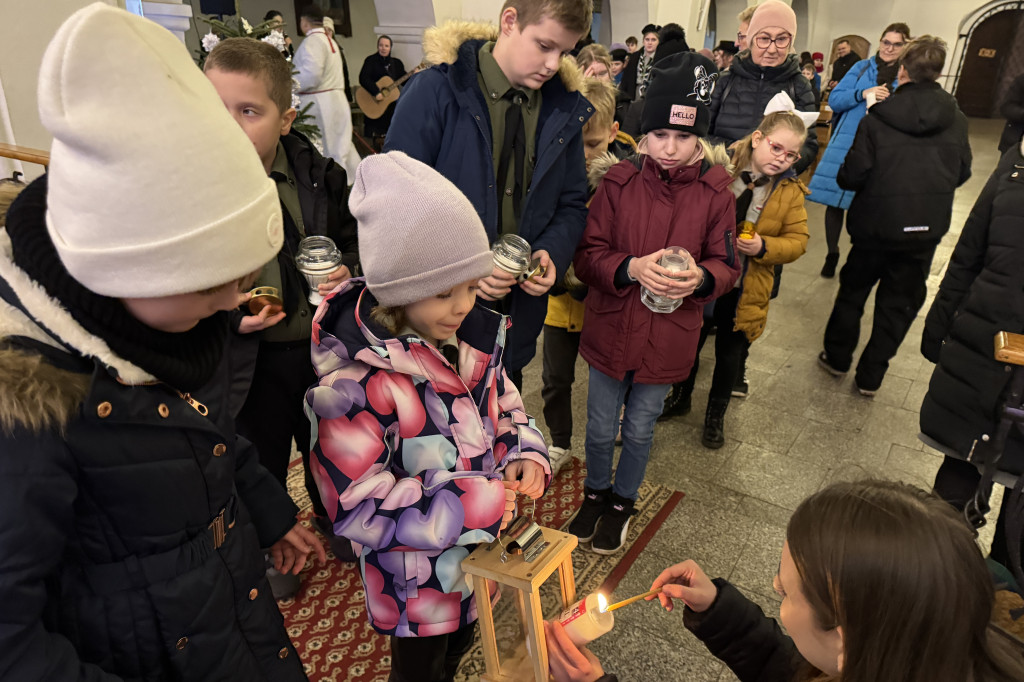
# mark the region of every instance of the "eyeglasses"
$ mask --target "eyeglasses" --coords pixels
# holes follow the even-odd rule
[[[773,38],[766,34],[760,33],[754,38],[754,42],[757,47],[762,50],[767,49],[774,43],[778,49],[787,49],[790,45],[793,37],[789,34],[785,33]]]
[[[880,42],[882,46],[888,49],[900,49],[904,47],[906,43],[901,41],[894,43],[884,39]]]
[[[736,36],[738,41],[742,41],[746,39],[747,35],[743,33],[737,32]]]
[[[799,153],[786,150],[784,146],[773,141],[765,135],[765,139],[768,143],[768,149],[772,156],[779,158],[783,158],[788,163],[792,164],[799,160],[801,156]]]

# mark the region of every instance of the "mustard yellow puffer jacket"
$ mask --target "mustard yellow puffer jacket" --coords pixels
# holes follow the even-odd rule
[[[748,341],[753,342],[764,332],[774,277],[774,266],[793,262],[805,253],[808,240],[807,215],[803,198],[810,192],[796,177],[788,177],[781,180],[769,196],[756,225],[756,231],[764,241],[766,250],[762,257],[748,258],[735,320],[735,329],[746,334]]]
[[[547,315],[544,324],[565,329],[569,331],[578,333],[582,331],[585,306],[583,301],[577,300],[567,293],[548,297]],[[594,159],[588,166],[589,195],[591,199],[606,171],[616,163],[636,152],[637,145],[633,138],[625,132],[619,131],[608,152]]]

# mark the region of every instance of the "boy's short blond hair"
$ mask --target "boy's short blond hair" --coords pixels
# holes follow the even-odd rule
[[[584,135],[596,128],[607,132],[614,122],[617,88],[612,84],[604,80],[593,78],[585,78],[580,88],[580,93],[590,102],[594,109],[594,113],[584,126]]]
[[[553,19],[567,30],[581,36],[590,30],[593,14],[593,0],[505,0],[502,8],[502,12],[509,8],[517,10],[517,21],[521,30],[527,26],[540,23],[546,16]]]
[[[240,37],[221,40],[207,56],[204,66],[204,72],[216,70],[226,73],[241,73],[256,79],[262,79],[267,88],[268,95],[282,114],[291,108],[292,94],[292,82],[291,65],[276,48],[262,41]]]

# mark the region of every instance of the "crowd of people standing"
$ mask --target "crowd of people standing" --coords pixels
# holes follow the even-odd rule
[[[359,86],[385,110],[365,126],[383,150],[360,161],[355,151],[345,62],[331,25],[315,5],[300,12],[297,49],[242,37],[220,40],[199,71],[175,37],[143,18],[98,2],[68,18],[46,52],[39,80],[40,119],[55,138],[49,171],[23,190],[7,212],[0,238],[0,592],[0,673],[12,679],[306,679],[272,597],[294,592],[302,566],[327,557],[319,537],[300,523],[284,485],[293,440],[299,449],[315,527],[340,560],[357,561],[370,625],[390,642],[392,682],[452,680],[475,635],[478,598],[460,567],[473,548],[503,536],[521,497],[539,499],[572,458],[572,395],[577,355],[587,362],[584,491],[568,530],[593,553],[616,554],[625,545],[658,422],[690,411],[701,347],[715,331],[714,370],[700,443],[713,450],[725,444],[728,403],[747,394],[746,358],[768,323],[771,299],[785,289],[782,268],[803,256],[815,232],[828,236],[827,277],[838,267],[837,233],[845,220],[852,242],[817,362],[832,375],[850,371],[864,302],[877,283],[873,333],[856,366],[855,388],[870,399],[921,305],[935,247],[950,227],[954,190],[971,176],[966,118],[936,81],[946,60],[946,43],[896,22],[882,30],[876,55],[862,60],[842,44],[822,94],[819,55],[796,55],[797,19],[789,4],[768,0],[740,14],[738,36],[705,55],[692,51],[680,24],[650,25],[620,46],[582,45],[593,20],[590,0],[506,0],[496,24],[452,22],[425,31],[426,67],[388,107],[382,79],[401,80],[409,74],[385,35],[360,69]],[[1019,226],[1024,217],[1024,142],[1017,135],[976,201],[927,320],[921,352],[937,366],[920,414],[923,437],[946,456],[932,493],[879,481],[830,485],[804,501],[790,519],[775,581],[787,636],[736,588],[687,560],[667,568],[651,585],[665,609],[682,602],[686,626],[743,680],[1020,680],[1024,664],[990,628],[994,589],[972,531],[958,515],[983,476],[968,459],[993,431],[1009,375],[990,353],[993,334],[1019,325]],[[616,679],[552,622],[546,626],[552,673],[557,682]],[[542,335],[547,438],[522,404],[523,374]],[[320,130],[323,152],[294,128],[291,67]],[[818,158],[819,95],[836,113],[829,145],[808,189],[798,177]],[[312,238],[334,258],[330,273],[312,280],[297,262]],[[1021,524],[1015,502],[1003,501],[998,536],[1010,540]],[[824,227],[808,224],[807,200],[827,205]],[[993,556],[1019,569],[1020,556],[994,548]],[[1024,462],[1016,436],[1008,441],[1009,462]]]

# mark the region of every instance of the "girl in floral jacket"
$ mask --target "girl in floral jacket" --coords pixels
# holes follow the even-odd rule
[[[477,543],[493,541],[511,518],[516,492],[539,498],[551,477],[544,439],[524,410],[519,394],[506,376],[501,363],[508,318],[475,303],[477,280],[491,273],[492,260],[484,229],[469,200],[436,171],[398,151],[365,159],[358,168],[349,206],[358,221],[364,278],[344,282],[321,304],[313,323],[313,363],[320,381],[306,395],[314,421],[313,474],[336,534],[350,539],[359,558],[370,622],[379,633],[391,635],[393,680],[450,680],[473,638],[476,609],[472,586],[460,565]]]

